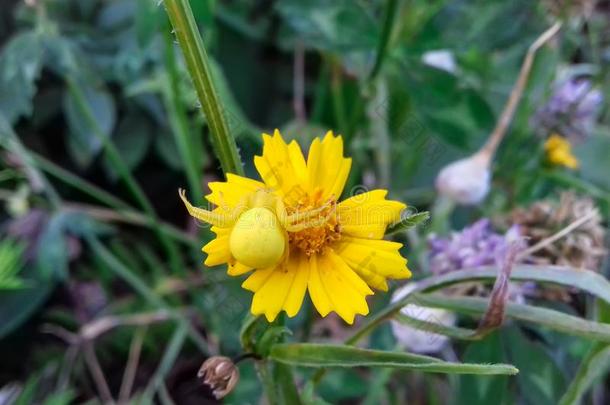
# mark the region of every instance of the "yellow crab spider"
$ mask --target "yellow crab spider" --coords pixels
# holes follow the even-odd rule
[[[231,228],[229,239],[229,246],[232,256],[240,263],[251,268],[262,269],[274,266],[281,262],[288,253],[288,234],[323,225],[335,213],[329,209],[330,203],[306,212],[296,212],[288,214],[283,201],[267,189],[261,189],[248,196],[245,202],[237,205],[234,210],[227,210],[226,214],[207,210],[193,206],[186,198],[184,190],[180,189],[179,194],[190,215],[200,220],[221,228]]]

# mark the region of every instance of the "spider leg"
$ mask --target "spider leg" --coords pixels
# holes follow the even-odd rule
[[[190,215],[197,219],[211,224],[215,226],[226,227],[232,225],[235,219],[233,215],[226,215],[215,213],[211,211],[196,207],[191,204],[187,199],[185,194],[185,190],[179,188],[179,195],[185,206]]]

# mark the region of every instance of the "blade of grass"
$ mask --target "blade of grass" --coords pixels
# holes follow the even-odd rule
[[[178,250],[174,243],[166,234],[159,224],[159,220],[154,208],[144,192],[135,179],[120,154],[111,140],[103,134],[91,110],[87,104],[83,93],[75,81],[68,77],[66,79],[69,91],[74,98],[75,104],[79,111],[85,118],[89,124],[93,133],[103,146],[104,149],[113,166],[133,196],[149,218],[151,226],[157,235],[169,258],[171,267],[174,273],[183,273],[182,261]]]
[[[575,270],[571,268],[558,266],[541,266],[521,265],[514,268],[510,280],[523,281],[533,281],[558,284],[578,288],[602,299],[610,303],[610,282],[595,272],[588,270]],[[498,270],[494,267],[482,267],[474,269],[465,269],[439,276],[430,277],[419,282],[413,292],[434,291],[450,285],[466,282],[477,281],[490,281],[496,279]],[[368,334],[380,324],[394,316],[412,298],[408,297],[387,307],[377,314],[369,318],[365,324],[345,342],[348,344],[354,344],[360,339]]]
[[[582,318],[546,308],[509,302],[506,307],[506,317],[546,327],[550,329],[591,340],[610,343],[610,325],[587,320]],[[488,299],[476,297],[452,297],[439,294],[416,294],[411,297],[413,301],[422,306],[445,309],[472,315],[480,315],[485,313],[489,305]],[[439,331],[435,333],[443,333],[443,329]]]
[[[576,405],[580,404],[585,393],[590,389],[592,385],[606,374],[610,368],[610,347],[606,344],[597,344],[591,348],[591,350],[583,360],[574,379],[573,379],[564,395],[562,397],[559,402],[560,405]]]
[[[367,80],[370,82],[374,81],[381,70],[381,68],[386,57],[388,47],[394,28],[399,0],[387,0],[384,11],[382,31],[381,34],[377,49],[375,63]]]
[[[67,210],[71,210],[84,213],[93,218],[101,221],[110,222],[122,222],[128,224],[152,228],[152,224],[147,216],[136,211],[130,210],[125,210],[109,209],[93,205],[78,203],[66,202],[63,207]],[[171,224],[160,221],[159,225],[168,236],[193,248],[199,248],[199,243],[188,234],[177,228]]]
[[[56,178],[107,205],[118,210],[121,209],[134,209],[130,205],[104,190],[89,182],[77,176],[42,156],[34,152],[30,152],[33,162],[41,169]]]
[[[188,0],[165,0],[164,4],[175,34],[184,56],[186,64],[195,88],[210,131],[212,142],[224,173],[234,173],[243,176],[243,169],[235,141],[231,135],[225,119],[224,110],[215,87],[210,66],[203,42],[194,19],[192,11]]]
[[[85,239],[93,251],[103,263],[120,278],[124,281],[153,306],[159,309],[163,309],[167,311],[181,323],[188,326],[188,332],[191,339],[202,353],[207,354],[208,350],[206,341],[192,325],[187,317],[174,309],[170,306],[161,298],[136,274],[124,265],[94,236],[90,235],[85,235]]]
[[[153,403],[153,398],[156,392],[160,389],[164,382],[165,377],[168,375],[180,352],[184,344],[185,339],[187,335],[188,329],[185,325],[179,324],[174,332],[157,369],[151,381],[147,387],[143,395],[144,403]]]

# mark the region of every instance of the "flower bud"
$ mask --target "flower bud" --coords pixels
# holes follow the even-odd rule
[[[408,325],[392,320],[391,325],[392,331],[399,345],[410,352],[419,353],[436,353],[442,350],[449,341],[447,336],[440,335],[424,329],[417,329]],[[408,304],[399,311],[404,315],[423,321],[450,326],[454,325],[456,321],[455,314],[449,311],[441,309],[422,307],[415,304]],[[392,297],[392,302],[396,302],[406,297],[414,288],[414,284],[409,284],[395,291]]]
[[[239,380],[239,371],[233,361],[227,357],[221,356],[213,356],[206,360],[202,365],[198,372],[197,376],[201,379],[203,384],[208,386],[211,390],[216,399],[221,399],[230,393],[234,388]]]
[[[439,193],[460,204],[467,205],[476,205],[485,199],[490,187],[490,180],[489,159],[484,153],[478,153],[467,158],[461,159],[449,164],[441,170],[436,179],[436,187]]]

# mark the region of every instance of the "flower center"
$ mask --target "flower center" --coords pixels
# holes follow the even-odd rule
[[[304,219],[304,223],[315,224],[322,222],[319,226],[307,226],[301,230],[293,232],[288,232],[289,243],[293,246],[298,248],[308,256],[321,252],[325,249],[328,244],[341,239],[341,228],[336,215],[336,199],[330,199],[321,202],[319,198],[312,198],[306,197],[299,201],[297,205],[286,208],[288,216],[296,213],[303,214],[314,210],[318,211],[313,218]]]

